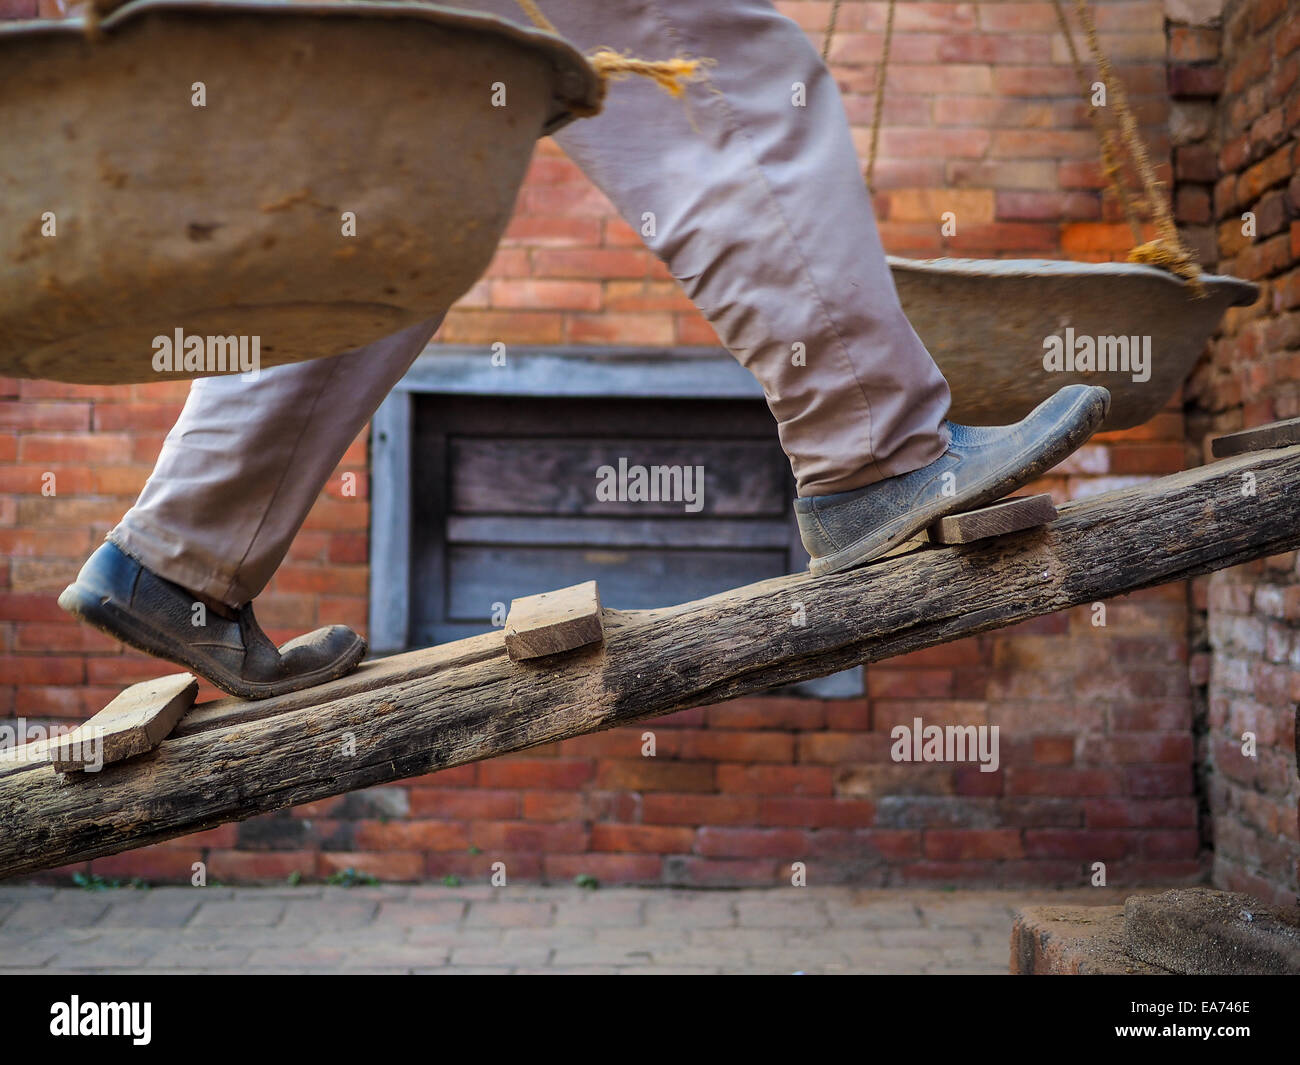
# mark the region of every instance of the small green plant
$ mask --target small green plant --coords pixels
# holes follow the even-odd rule
[[[294,870],[288,875],[287,882],[289,886],[299,886],[302,881],[302,875],[300,871]]]
[[[590,874],[578,874],[574,879],[574,884],[578,887],[587,890],[597,890],[600,886],[597,878]]]
[[[379,880],[371,874],[359,871],[351,866],[343,870],[335,872],[328,877],[326,883],[333,886],[349,887],[366,886],[375,886],[379,884]]]
[[[481,849],[476,846],[471,844],[468,848],[467,852],[471,855],[478,855],[482,853]]]
[[[461,881],[459,877],[454,874],[446,874],[442,879],[443,886],[453,887],[457,887],[461,885]]]
[[[102,891],[128,887],[136,889],[148,889],[149,885],[141,877],[134,877],[125,882],[118,879],[108,879],[97,873],[88,874],[77,872],[72,875],[73,884],[85,890],[92,891]]]
[[[98,874],[87,874],[78,872],[73,874],[72,879],[75,885],[85,890],[92,891],[102,891],[120,887],[120,881],[110,881]]]

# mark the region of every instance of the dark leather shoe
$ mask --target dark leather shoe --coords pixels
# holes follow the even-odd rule
[[[814,575],[841,572],[879,558],[941,517],[991,504],[1057,464],[1083,444],[1100,426],[1109,408],[1109,392],[1103,387],[1078,384],[1064,387],[1019,422],[1009,426],[972,427],[949,422],[950,446],[946,453],[924,468],[848,492],[796,499],[795,508],[801,539],[811,558],[810,569]]]
[[[98,548],[58,599],[60,607],[120,641],[152,655],[174,662],[208,679],[225,692],[246,699],[261,699],[313,686],[343,676],[355,668],[366,652],[365,640],[344,625],[329,626],[291,640],[277,650],[255,620],[251,603],[239,608],[236,619],[227,619],[209,609],[195,612],[196,598],[183,588],[153,573],[110,541]],[[194,625],[196,615],[205,623]]]

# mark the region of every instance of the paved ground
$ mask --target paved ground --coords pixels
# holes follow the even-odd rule
[[[587,973],[1006,973],[1011,915],[1019,906],[1046,903],[1114,904],[1132,891],[961,891],[859,890],[846,888],[727,891],[431,886],[109,889],[0,886],[0,972],[180,972]]]

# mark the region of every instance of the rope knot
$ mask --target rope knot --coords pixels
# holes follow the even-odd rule
[[[656,61],[640,59],[608,48],[601,48],[586,57],[603,80],[620,80],[632,75],[647,77],[672,97],[679,97],[684,93],[686,84],[701,78],[707,61],[680,57]]]
[[[1154,266],[1171,272],[1185,280],[1195,298],[1203,298],[1207,295],[1201,276],[1201,268],[1189,251],[1178,242],[1172,244],[1162,237],[1135,246],[1128,254],[1126,261]]]

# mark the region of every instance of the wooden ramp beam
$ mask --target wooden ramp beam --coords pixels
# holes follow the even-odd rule
[[[646,611],[604,611],[604,642],[547,667],[510,660],[499,632],[367,664],[354,674],[318,688],[263,702],[221,701],[197,705],[158,748],[98,773],[61,776],[48,764],[20,762],[0,775],[0,878],[132,849],[253,815],[504,754],[876,661],[1091,602],[1300,547],[1300,446],[1238,456],[1149,483],[1062,506],[1057,521],[1036,531],[959,546],[925,546],[849,573],[817,578],[804,574],[781,577],[680,606]]]

